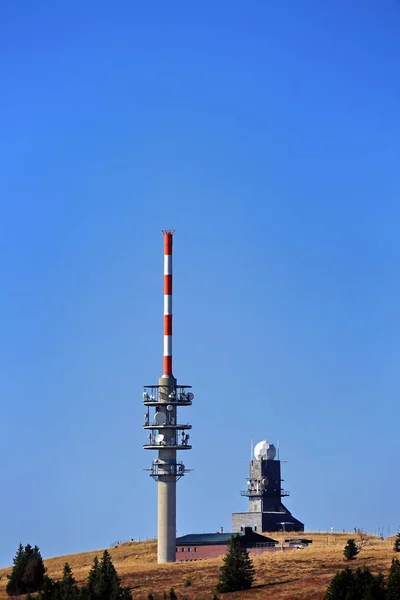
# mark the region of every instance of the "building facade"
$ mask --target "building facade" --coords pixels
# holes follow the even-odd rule
[[[204,533],[202,534],[190,534],[177,538],[176,543],[176,562],[185,562],[218,557],[226,554],[227,549],[227,545],[234,533]],[[239,533],[240,537],[241,547],[248,550],[250,554],[254,555],[269,551],[276,551],[282,549],[278,541],[268,538],[253,531],[250,527],[246,527],[243,531]]]

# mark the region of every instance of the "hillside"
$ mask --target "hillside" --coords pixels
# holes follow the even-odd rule
[[[249,591],[224,595],[224,599],[229,600],[236,598],[247,600],[259,600],[267,598],[275,600],[320,600],[329,581],[335,572],[350,564],[343,559],[343,547],[351,534],[306,533],[304,536],[313,540],[313,544],[307,549],[270,553],[253,558],[256,571],[255,587]],[[179,596],[191,600],[203,598],[210,598],[218,577],[218,569],[222,561],[222,558],[188,563],[180,563],[158,566],[156,562],[156,541],[125,543],[110,551],[116,568],[124,584],[132,589],[135,600],[145,600],[149,591],[158,594],[174,586]],[[393,539],[380,540],[372,535],[368,543],[350,566],[367,566],[374,572],[381,571],[386,574],[394,554],[392,550]],[[84,582],[95,555],[101,555],[102,550],[47,559],[45,563],[50,576],[55,578],[60,577],[64,563],[68,561],[78,582]],[[8,598],[5,592],[6,576],[10,569],[2,569],[0,573],[0,600]],[[182,585],[189,576],[194,584],[187,589]],[[280,540],[288,535],[272,533],[268,535]]]

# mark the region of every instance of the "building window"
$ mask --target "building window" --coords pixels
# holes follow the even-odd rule
[[[183,546],[182,548],[182,552],[185,552],[185,548]]]
[[[256,533],[257,529],[257,526],[254,526],[254,530]]]
[[[187,551],[190,552],[191,552],[191,547],[188,547]]]
[[[198,551],[198,548],[196,547],[195,546],[193,551],[196,552]]]
[[[240,531],[243,532],[243,527],[240,527]]]

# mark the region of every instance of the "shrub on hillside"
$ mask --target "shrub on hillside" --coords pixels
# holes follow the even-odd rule
[[[396,552],[400,552],[400,533],[398,533],[395,538],[394,543],[393,550]]]
[[[354,539],[348,539],[347,543],[344,548],[344,552],[343,550],[344,555],[347,560],[351,560],[355,558],[355,556],[359,553],[359,549],[358,549]]]

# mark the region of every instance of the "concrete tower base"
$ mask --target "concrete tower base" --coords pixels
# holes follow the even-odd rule
[[[165,472],[168,473],[172,465],[176,465],[176,450],[166,448],[159,449],[158,458],[160,462],[159,467],[158,490],[158,563],[176,562],[176,476],[169,474],[163,475],[163,464],[165,464]],[[169,394],[175,390],[176,384],[176,379],[172,376],[163,376],[159,381],[159,401],[167,405],[169,398]],[[174,429],[162,431],[165,435],[165,441],[167,445],[176,445],[176,433]],[[176,420],[176,407],[170,415]]]

